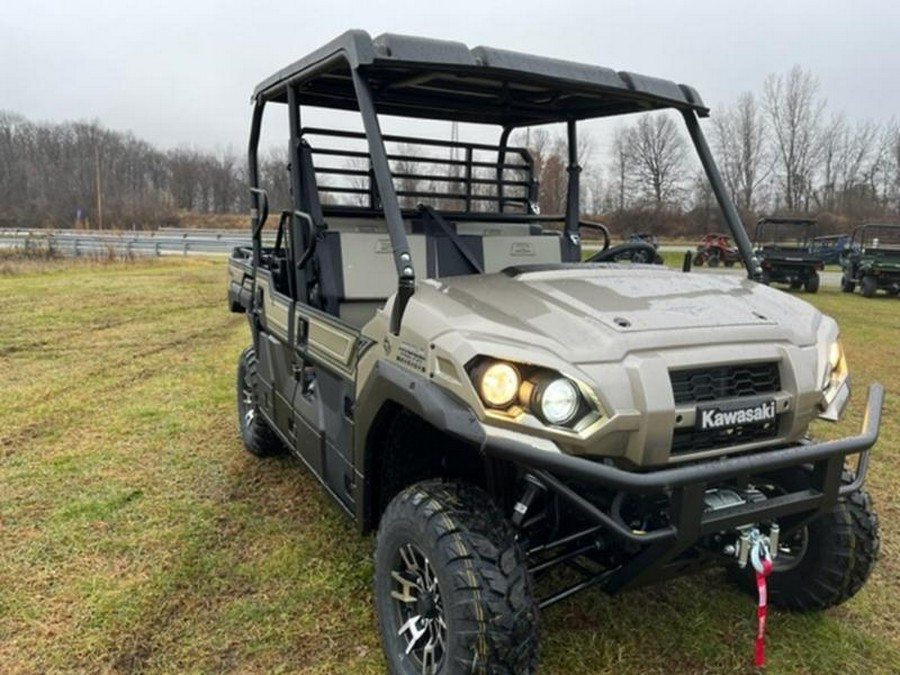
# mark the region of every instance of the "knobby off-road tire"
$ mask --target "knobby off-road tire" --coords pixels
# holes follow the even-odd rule
[[[718,251],[714,250],[709,253],[708,260],[708,266],[712,268],[718,267],[720,262],[721,255]]]
[[[804,288],[807,293],[815,293],[819,290],[820,284],[820,276],[816,273],[814,273],[808,277],[804,284]]]
[[[873,297],[876,293],[878,288],[878,283],[875,277],[870,275],[862,277],[861,286],[861,293],[864,297],[869,298]]]
[[[856,283],[849,278],[846,274],[843,274],[841,280],[841,291],[845,293],[853,293],[856,287]]]
[[[779,555],[773,560],[773,573],[768,579],[768,596],[771,604],[780,608],[797,611],[809,611],[820,610],[840,604],[852,597],[861,589],[871,572],[877,559],[880,543],[877,518],[873,511],[870,497],[866,491],[859,490],[839,500],[830,511],[806,526],[795,536],[779,544]],[[775,492],[800,490],[809,486],[809,476],[805,471],[794,469],[781,472],[771,478]],[[753,596],[757,593],[753,570],[729,568],[729,577],[742,589]],[[844,485],[852,482],[855,477],[851,471],[844,471],[842,478]]]
[[[239,358],[236,381],[238,421],[240,433],[246,449],[255,456],[264,457],[282,454],[287,450],[284,445],[260,414],[258,403],[258,367],[254,348],[250,346],[245,349]]]
[[[534,672],[537,650],[537,606],[533,597],[525,557],[516,541],[512,527],[486,493],[471,485],[433,481],[420,482],[400,492],[389,504],[381,520],[376,543],[374,588],[381,638],[390,673],[394,675],[450,675],[473,673],[521,675]]]

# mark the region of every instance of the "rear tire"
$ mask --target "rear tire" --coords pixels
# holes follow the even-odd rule
[[[533,673],[536,663],[538,609],[533,597],[525,556],[515,538],[514,529],[486,493],[472,485],[425,481],[408,487],[393,498],[381,518],[375,549],[375,595],[381,638],[390,673],[394,675],[443,674],[479,672],[514,675]]]
[[[814,273],[808,277],[804,284],[804,288],[807,293],[815,293],[819,290],[820,282],[820,276],[816,273]]]
[[[255,456],[264,457],[282,454],[287,450],[279,438],[260,414],[258,403],[258,367],[254,348],[250,345],[242,353],[239,359],[237,374],[237,406],[239,430],[246,449]]]
[[[693,258],[692,263],[695,266],[702,267],[706,258],[705,254],[701,253],[697,253]]]
[[[877,559],[880,543],[877,518],[873,511],[870,497],[866,491],[859,490],[839,500],[830,511],[804,527],[789,540],[780,542],[778,555],[773,562],[773,573],[768,579],[769,600],[773,606],[796,611],[822,610],[842,603],[854,596],[862,587],[869,576]],[[780,472],[772,477],[770,489],[775,493],[805,489],[809,484],[809,473],[798,468]],[[730,568],[728,574],[731,580],[746,593],[757,594],[753,569]],[[856,476],[850,471],[844,471],[842,478],[843,485],[852,482]]]
[[[718,267],[720,260],[720,255],[718,251],[712,251],[709,255],[708,262],[708,266],[712,268]]]
[[[877,293],[878,284],[876,278],[870,275],[862,277],[861,288],[861,293],[864,297],[869,298],[873,297]]]

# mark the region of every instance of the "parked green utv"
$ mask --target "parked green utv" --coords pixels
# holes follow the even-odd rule
[[[850,251],[843,260],[842,265],[843,269],[841,285],[842,292],[852,293],[858,285],[863,296],[869,298],[873,297],[878,290],[884,290],[888,295],[897,296],[900,292],[900,224],[874,223],[867,223],[855,230],[851,240]]]
[[[252,245],[235,249],[229,265],[229,306],[247,316],[251,342],[238,359],[237,404],[242,441],[255,456],[289,452],[301,461],[363,533],[375,530],[374,599],[387,668],[395,674],[530,673],[536,670],[540,613],[589,587],[615,593],[720,565],[740,588],[755,592],[753,567],[771,564],[770,603],[795,610],[822,610],[852,598],[870,575],[878,549],[877,522],[863,483],[880,423],[883,388],[871,384],[860,435],[819,443],[806,437],[813,419],[838,419],[850,397],[849,373],[836,322],[805,302],[757,283],[762,270],[711,156],[698,119],[709,114],[695,89],[666,80],[503,50],[408,36],[351,31],[274,74],[256,88],[249,148]],[[747,277],[688,273],[624,261],[621,246],[651,247],[643,241],[611,246],[607,228],[580,219],[577,133],[585,121],[624,115],[669,113],[682,119],[748,272]],[[568,143],[568,197],[563,214],[537,213],[534,162],[528,150],[513,143],[513,132],[554,123],[563,125]],[[260,167],[261,128],[274,108],[289,127],[289,203],[268,228],[269,196]],[[381,124],[420,130],[422,120],[443,123],[445,138],[385,135]],[[600,231],[603,251],[582,263],[580,234],[583,230]],[[451,122],[478,129],[478,142],[459,141],[449,132]],[[360,131],[342,126],[351,117]]]
[[[816,220],[803,218],[769,218],[758,220],[754,238],[755,252],[762,268],[761,282],[767,285],[774,282],[787,284],[793,290],[803,289],[810,294],[818,291],[820,283],[819,273],[824,269],[824,255],[814,250],[813,245],[816,229]]]

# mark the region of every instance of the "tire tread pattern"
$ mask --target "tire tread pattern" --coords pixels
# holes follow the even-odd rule
[[[391,501],[382,517],[376,550],[380,548],[390,524],[402,519],[423,522],[425,532],[432,533],[435,546],[451,580],[452,592],[442,592],[451,621],[466,648],[458,651],[446,672],[494,675],[528,674],[534,671],[537,654],[537,613],[524,554],[516,541],[512,526],[485,492],[473,485],[430,480],[406,488]]]
[[[254,386],[258,379],[258,366],[254,346],[248,346],[242,353],[240,357],[237,378],[238,414],[238,423],[242,439],[248,452],[258,457],[268,457],[283,454],[287,451],[281,440],[265,421],[257,412],[252,423],[248,426],[245,422],[242,407],[242,397],[245,377]]]
[[[862,587],[869,576],[878,557],[880,546],[877,517],[874,512],[869,494],[862,489],[838,500],[832,509],[819,520],[809,524],[809,548],[806,553],[812,559],[800,561],[799,568],[781,574],[776,571],[768,580],[769,601],[773,606],[794,611],[816,611],[839,605],[854,596]],[[730,568],[729,575],[745,593],[756,594],[756,588],[751,571]],[[856,477],[852,471],[843,470],[842,484],[850,484]],[[819,540],[814,541],[818,532]]]

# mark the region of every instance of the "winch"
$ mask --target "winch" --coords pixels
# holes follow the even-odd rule
[[[754,662],[757,667],[763,667],[765,663],[765,632],[768,598],[766,578],[772,573],[773,561],[777,554],[779,542],[780,528],[777,523],[770,523],[767,535],[759,529],[759,524],[750,524],[737,528],[736,543],[725,544],[723,553],[737,558],[738,567],[744,569],[749,561],[755,573],[758,598],[757,609],[757,629]],[[758,490],[752,487],[742,493],[723,488],[707,490],[704,499],[707,512],[765,500],[765,496]]]

